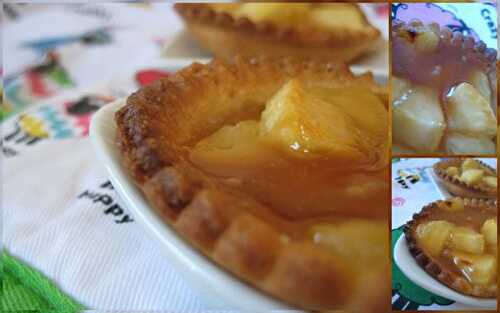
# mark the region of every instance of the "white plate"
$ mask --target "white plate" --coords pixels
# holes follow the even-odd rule
[[[158,58],[143,64],[139,64],[136,69],[147,68],[156,68],[163,69],[170,72],[174,72],[178,70],[188,66],[194,62],[207,63],[212,59],[210,58],[173,58],[175,59]],[[373,73],[374,78],[379,84],[386,85],[388,81],[388,69],[378,68],[373,68],[369,66],[361,65],[351,65],[350,68],[355,75],[359,75],[365,73],[369,71]]]
[[[410,254],[405,236],[403,233],[396,243],[394,249],[394,258],[397,265],[406,276],[412,281],[421,287],[435,294],[454,301],[470,306],[470,309],[476,308],[489,309],[495,309],[497,304],[496,299],[482,299],[463,295],[453,290],[442,284],[427,273],[419,266],[412,255]]]
[[[172,43],[165,47],[162,56],[165,60],[186,64],[190,64],[194,60],[198,62],[205,63],[211,60],[212,58],[211,54],[202,49],[186,30],[183,30],[177,34]],[[387,75],[388,69],[387,61],[388,59],[388,43],[385,41],[374,43],[380,47],[376,52],[357,61],[352,66],[372,71],[376,75]]]
[[[440,198],[445,200],[453,197],[447,190],[445,186],[441,183],[437,176],[436,176],[432,167],[428,168],[427,171],[428,175],[431,179],[431,181],[439,193],[440,194]]]
[[[89,134],[99,159],[105,166],[115,189],[126,204],[127,208],[132,211],[134,217],[149,233],[159,244],[159,248],[163,249],[165,256],[185,279],[192,288],[196,290],[202,299],[215,309],[251,309],[258,311],[284,309],[291,309],[288,306],[262,293],[229,274],[199,253],[175,233],[149,205],[121,164],[119,152],[115,144],[115,138],[116,126],[114,120],[114,113],[125,104],[125,99],[120,99],[103,107],[92,116]]]

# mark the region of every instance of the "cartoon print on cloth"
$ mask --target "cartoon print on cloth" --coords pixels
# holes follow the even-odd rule
[[[2,150],[4,155],[8,157],[17,155],[20,152],[16,148],[32,146],[45,138],[62,139],[77,137],[84,137],[88,135],[90,120],[92,114],[101,107],[107,103],[114,100],[114,97],[103,95],[92,94],[82,96],[76,100],[68,101],[61,101],[57,103],[45,104],[37,106],[14,118],[5,122],[3,126],[3,135]]]
[[[396,175],[395,179],[394,177],[395,182],[399,184],[401,188],[406,189],[411,189],[413,185],[417,184],[419,182],[424,182],[426,183],[431,181],[426,171],[427,167],[416,167],[418,168],[405,169],[401,169],[397,170]]]
[[[418,211],[426,204],[432,201],[439,199],[440,195],[432,180],[430,171],[431,165],[439,160],[437,159],[399,159],[392,161],[392,193],[391,197],[392,213],[392,228],[397,228],[404,224]]]
[[[148,68],[149,69],[145,69],[137,71],[134,76],[135,80],[135,81],[139,87],[143,87],[148,85],[154,82],[159,79],[170,76],[170,73],[162,69]]]
[[[92,189],[88,189],[79,194],[77,198],[87,201],[90,201],[95,204],[100,204],[103,206],[102,210],[104,215],[109,217],[113,220],[115,224],[121,224],[133,222],[134,220],[118,202],[118,196],[114,190],[112,183],[109,180],[102,183],[97,187]]]
[[[89,128],[91,115],[101,107],[107,103],[113,101],[115,98],[107,96],[92,95],[88,95],[81,98],[76,101],[64,103],[65,109],[66,114],[74,118],[75,122],[75,125],[81,129],[80,136],[87,136]]]
[[[453,301],[447,299],[434,294],[416,285],[403,274],[396,264],[394,258],[392,258],[392,310],[401,310],[412,311],[416,310],[421,306],[429,306],[433,304],[444,306],[450,305],[454,303]],[[391,251],[394,251],[394,247],[397,241],[403,235],[403,227],[398,228],[393,230],[391,234]]]
[[[10,106],[2,108],[2,119],[19,111],[26,106],[41,99],[45,99],[56,94],[58,91],[75,87],[74,81],[70,76],[68,71],[60,62],[61,57],[56,49],[70,44],[97,45],[108,44],[112,42],[111,28],[107,27],[103,27],[76,35],[52,37],[29,41],[22,44],[21,48],[34,50],[44,60],[39,64],[35,65],[22,72],[11,75],[4,80],[5,88],[5,97]]]
[[[28,69],[16,77],[6,77],[4,81],[4,90],[5,99],[10,106],[2,108],[2,115],[4,119],[28,105],[38,100],[44,99],[54,95],[57,91],[74,87],[73,81],[69,76],[66,70],[59,62],[59,57],[56,53],[52,52],[47,54],[43,62]]]

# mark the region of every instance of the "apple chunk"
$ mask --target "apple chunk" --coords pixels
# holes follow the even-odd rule
[[[297,22],[301,20],[305,14],[307,14],[310,4],[306,3],[298,3],[288,4],[286,8],[283,8],[283,4],[279,3],[243,3],[235,13],[236,16],[241,17],[246,17],[254,21],[274,21],[289,24]]]
[[[453,154],[494,154],[496,151],[496,147],[494,141],[490,138],[486,136],[474,135],[475,136],[467,135],[455,132],[450,132],[446,137],[445,142],[446,150]]]
[[[485,244],[485,240],[483,235],[471,229],[464,227],[457,227],[452,230],[451,235],[449,246],[453,249],[476,254],[481,254],[484,252]]]
[[[429,254],[434,255],[439,255],[444,248],[450,237],[452,231],[456,226],[446,221],[432,221],[418,225],[417,230],[416,228],[417,239],[422,246]]]
[[[495,219],[489,219],[484,222],[484,223],[481,229],[481,232],[484,236],[487,244],[491,251],[492,250],[496,255],[497,247],[497,220]]]
[[[492,188],[497,188],[497,177],[493,176],[485,176],[487,177],[483,177],[482,180],[486,185]]]
[[[386,223],[376,221],[357,219],[347,221],[336,224],[319,224],[311,227],[310,233],[314,242],[327,248],[330,252],[341,255],[352,260],[354,262],[358,262],[367,265],[371,265],[383,259],[387,248],[387,227]]]
[[[287,153],[288,155],[298,157],[308,157],[312,156],[333,157],[340,163],[351,162],[355,163],[365,159],[365,152],[362,147],[361,130],[355,126],[355,121],[341,108],[328,102],[305,91],[300,80],[292,79],[286,84],[267,102],[266,107],[261,116],[260,129],[260,136],[264,142]]]
[[[472,158],[466,158],[462,163],[461,168],[462,166],[462,171],[465,171],[471,169],[479,169],[481,168],[480,163],[476,160]]]
[[[487,100],[491,99],[492,91],[491,93],[490,82],[487,76],[484,72],[478,71],[474,71],[471,75],[470,80],[472,84],[486,100]]]
[[[407,80],[396,76],[392,76],[391,79],[391,93],[393,101],[395,101],[402,98],[405,94],[407,92],[410,90],[411,86],[410,82]]]
[[[484,175],[484,171],[480,169],[469,169],[461,173],[460,180],[464,182],[468,185],[473,185],[480,181],[483,177]]]
[[[410,91],[404,94],[405,96],[393,101],[393,137],[395,142],[412,148],[419,152],[433,152],[437,150],[443,136],[446,125],[440,104],[439,105],[438,96],[436,92],[429,88],[423,87],[415,87]]]
[[[492,139],[496,134],[497,130],[496,117],[489,103],[474,86],[469,83],[461,83],[453,88],[448,96],[446,109],[447,109],[448,124],[450,131],[454,131],[462,133],[485,136]]]
[[[497,272],[497,261],[495,257],[487,254],[483,255],[479,255],[461,252],[459,251],[452,252],[452,257],[454,262],[461,270],[465,277],[474,284],[484,285],[489,284],[493,282],[496,276]]]
[[[258,149],[258,131],[259,122],[252,120],[238,122],[236,125],[226,125],[202,140],[195,145],[189,155],[190,161],[212,173],[225,176],[230,176],[247,175],[243,173],[250,173],[255,174],[255,169],[261,166],[269,163],[270,157],[268,152]]]

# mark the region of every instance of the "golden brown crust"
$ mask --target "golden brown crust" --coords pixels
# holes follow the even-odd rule
[[[409,247],[409,251],[415,259],[418,264],[430,275],[449,287],[461,293],[478,297],[487,298],[492,298],[497,296],[497,285],[487,286],[473,285],[468,280],[454,272],[444,269],[423,251],[418,244],[417,240],[416,231],[417,227],[422,223],[429,221],[435,210],[441,210],[438,205],[442,200],[427,204],[420,212],[413,215],[413,219],[404,226],[404,233]],[[497,212],[497,201],[480,199],[470,199],[464,198],[464,205],[472,208],[491,210],[496,216]]]
[[[299,31],[292,27],[277,25],[271,22],[255,22],[245,17],[237,18],[226,12],[218,12],[207,4],[179,3],[174,7],[184,20],[190,31],[205,48],[212,52],[215,56],[230,59],[236,55],[251,57],[263,56],[270,57],[283,57],[287,56],[300,58],[345,61],[352,61],[373,48],[375,42],[380,36],[380,31],[371,25],[362,13],[363,22],[367,26],[361,30],[357,29],[344,28],[329,32],[316,30]],[[350,4],[355,8],[361,12],[357,4]]]
[[[257,211],[249,209],[263,206],[248,196],[217,183],[182,159],[183,151],[189,146],[220,127],[240,112],[247,112],[264,103],[281,85],[292,77],[305,77],[307,82],[335,86],[341,86],[353,84],[365,86],[386,99],[385,90],[373,83],[370,75],[354,76],[345,65],[300,61],[290,59],[270,60],[247,60],[238,58],[231,62],[214,61],[206,65],[194,64],[131,95],[127,100],[127,105],[117,112],[116,116],[118,145],[121,149],[123,162],[153,207],[160,211],[175,229],[191,243],[223,267],[257,287],[289,303],[303,308],[321,310],[344,308],[363,309],[367,312],[377,312],[389,309],[388,287],[388,268],[374,268],[371,275],[378,289],[362,288],[360,280],[356,280],[350,264],[313,244],[292,240],[279,227],[260,217],[251,213]],[[371,301],[363,302],[363,296],[369,297]]]
[[[454,158],[450,159],[444,160],[433,165],[433,170],[439,180],[452,195],[468,198],[472,198],[497,199],[497,188],[488,188],[480,186],[470,186],[458,179],[447,174],[446,169],[451,166],[460,167],[465,158]],[[483,167],[496,175],[496,170],[483,162],[478,160],[479,164]]]

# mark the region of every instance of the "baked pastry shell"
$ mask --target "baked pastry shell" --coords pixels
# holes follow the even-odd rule
[[[269,57],[290,57],[331,61],[351,62],[373,49],[381,46],[380,31],[374,27],[364,18],[365,28],[358,30],[344,28],[333,31],[298,31],[294,28],[277,25],[271,22],[254,22],[244,17],[236,18],[225,12],[217,12],[205,4],[177,3],[175,8],[186,24],[189,30],[202,46],[218,57],[229,60],[235,56],[254,57],[262,56]],[[351,4],[359,10],[358,4]]]
[[[434,210],[441,210],[438,206],[439,201],[424,206],[420,212],[413,215],[413,219],[406,224],[403,229],[408,245],[410,254],[414,257],[417,263],[430,275],[447,286],[459,292],[464,294],[482,298],[495,298],[497,295],[497,285],[485,286],[473,285],[462,276],[443,268],[430,257],[420,248],[417,242],[416,230],[419,225],[424,222],[430,221]],[[472,199],[464,198],[464,205],[470,207],[479,209],[484,208],[489,208],[497,214],[497,201],[493,200],[477,199]]]
[[[450,193],[455,196],[467,198],[497,199],[497,188],[483,188],[480,186],[470,186],[456,178],[451,176],[446,173],[446,169],[451,166],[460,167],[465,158],[453,158],[451,159],[443,160],[433,165],[433,171],[440,182],[446,189]],[[497,175],[496,170],[488,165],[481,161],[477,160],[481,166],[491,171]]]
[[[262,218],[256,209],[266,210],[262,205],[246,195],[220,186],[209,176],[180,159],[186,145],[192,144],[227,121],[234,112],[243,109],[234,100],[236,95],[250,97],[271,94],[289,78],[298,76],[331,83],[365,85],[382,97],[386,97],[386,90],[373,83],[371,75],[354,76],[345,65],[292,59],[262,60],[237,58],[231,62],[216,60],[207,65],[195,64],[132,94],[127,100],[127,105],[116,114],[118,144],[122,153],[122,161],[152,206],[157,209],[179,234],[222,267],[253,285],[288,303],[303,308],[316,310],[345,309],[361,309],[366,312],[389,311],[389,269],[388,265],[363,277],[355,276],[346,260],[330,254],[311,242],[294,242],[269,221],[277,220],[268,209],[269,218]]]

